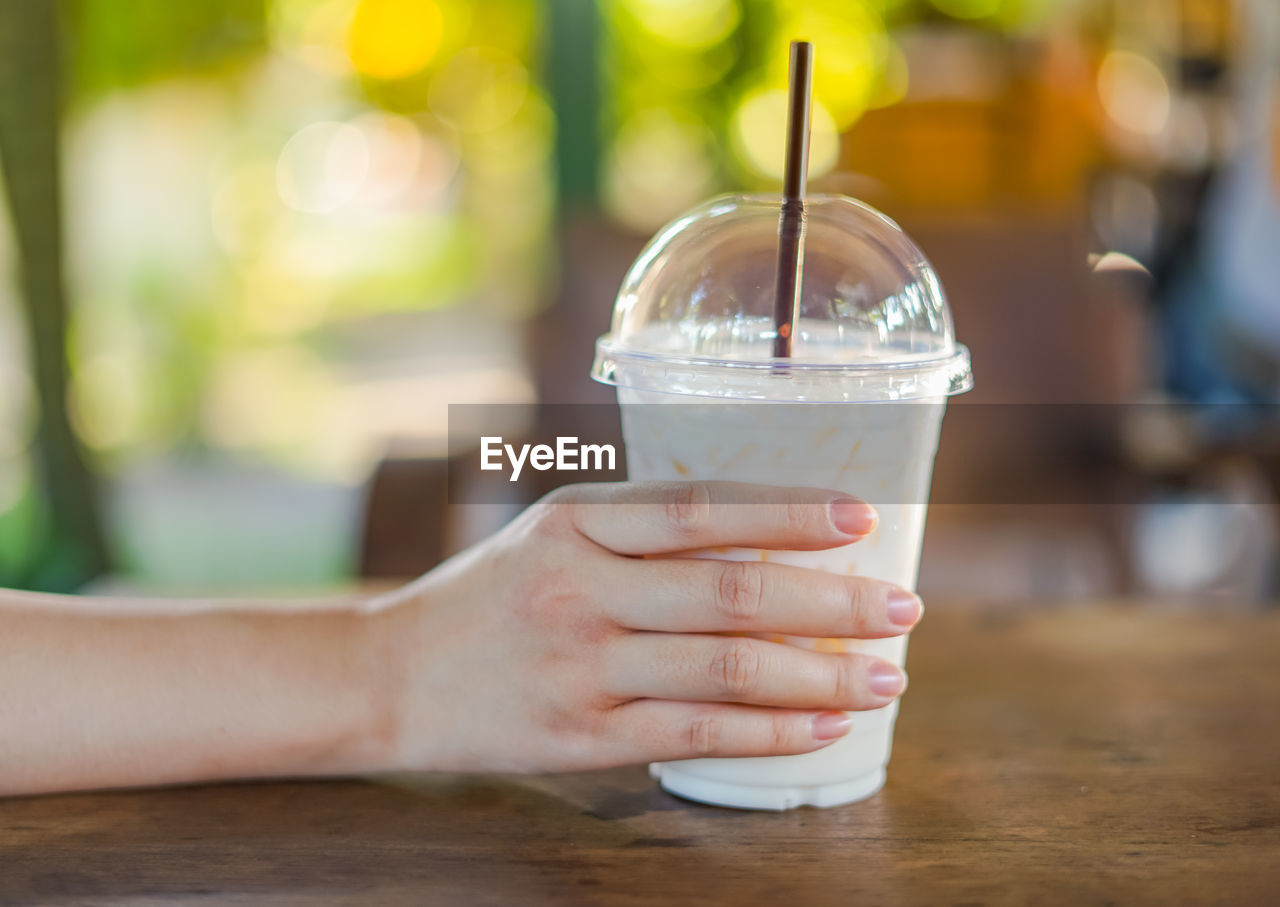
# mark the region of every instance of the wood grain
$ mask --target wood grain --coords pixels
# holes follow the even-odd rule
[[[781,814],[750,813],[687,804],[655,789],[642,768],[554,777],[427,776],[370,781],[259,784],[0,801],[0,903],[45,903],[641,905],[676,904],[1277,904],[1280,892],[1280,615],[1176,615],[1118,608],[991,614],[934,604],[911,644],[912,688],[904,701],[887,788],[861,805]]]

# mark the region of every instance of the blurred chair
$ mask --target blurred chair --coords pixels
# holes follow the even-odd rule
[[[418,575],[435,566],[445,558],[447,547],[448,460],[413,459],[409,460],[384,460],[377,468],[368,486],[359,569],[362,577],[400,579]]]
[[[1082,212],[1063,211],[906,220],[904,224],[932,261],[952,303],[959,338],[970,347],[974,363],[975,391],[953,400],[953,415],[945,420],[933,489],[935,503],[926,536],[922,592],[1002,600],[1084,599],[1119,595],[1132,586],[1124,509],[1114,505],[1129,493],[1122,488],[1130,469],[1105,422],[1113,407],[1141,399],[1151,384],[1149,307],[1141,284],[1090,269],[1087,226]],[[958,412],[968,406],[981,407],[967,416]]]
[[[426,572],[459,551],[498,531],[541,493],[562,482],[554,482],[541,489],[536,480],[507,488],[506,483],[488,476],[481,480],[476,451],[467,449],[447,458],[387,458],[379,464],[367,487],[359,570],[360,576],[367,579],[408,579]],[[540,478],[555,473],[533,473]]]

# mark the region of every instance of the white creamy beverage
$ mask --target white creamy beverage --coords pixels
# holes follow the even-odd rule
[[[835,574],[868,576],[914,589],[925,518],[927,491],[942,413],[941,403],[791,404],[786,413],[776,405],[731,402],[723,406],[698,405],[695,419],[676,406],[662,406],[660,393],[619,388],[629,478],[633,480],[713,479],[784,485],[806,485],[843,491],[875,504],[881,521],[869,537],[848,546],[820,551],[783,551],[739,548],[700,552],[701,556],[780,563],[819,569]],[[863,798],[883,784],[897,702],[882,709],[854,713],[851,732],[824,749],[804,755],[766,758],[704,759],[654,765],[653,772],[669,790],[696,799],[743,807],[782,808],[803,804],[826,806]],[[765,636],[820,651],[869,653],[903,666],[906,636],[866,641]],[[760,411],[761,421],[778,424],[753,425],[753,411]],[[761,784],[757,800],[744,789]],[[731,793],[719,787],[725,784],[740,786]],[[841,419],[833,419],[837,409],[848,410]]]
[[[968,352],[955,343],[945,299],[923,255],[890,220],[851,199],[818,195],[809,201],[803,304],[790,359],[772,359],[771,248],[776,241],[777,199],[715,198],[661,232],[638,259],[619,295],[612,331],[599,344],[594,376],[617,386],[630,480],[720,480],[835,489],[874,504],[881,522],[866,539],[826,551],[709,550],[692,556],[766,561],[886,580],[913,589],[916,582],[931,473],[946,396],[969,388]],[[651,769],[665,789],[690,799],[742,808],[785,809],[801,805],[830,806],[865,798],[882,787],[897,702],[882,709],[854,713],[851,732],[821,750],[797,756],[693,760],[656,764]],[[906,637],[866,641],[764,636],[819,651],[869,653],[903,665]]]

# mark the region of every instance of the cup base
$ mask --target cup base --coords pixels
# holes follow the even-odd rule
[[[782,811],[806,805],[823,808],[853,803],[867,798],[879,791],[885,782],[886,775],[884,767],[842,783],[804,786],[770,787],[725,783],[692,776],[671,765],[652,764],[649,771],[667,792],[688,800],[713,805],[743,809]]]

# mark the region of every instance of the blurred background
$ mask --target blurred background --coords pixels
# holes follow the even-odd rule
[[[408,575],[508,518],[513,507],[467,507],[446,466],[448,403],[609,402],[586,374],[622,275],[651,232],[684,209],[717,192],[779,188],[788,40],[810,37],[817,45],[811,190],[854,194],[896,218],[934,261],[975,364],[976,391],[962,402],[1038,406],[1051,430],[1059,404],[1215,403],[1209,420],[1160,406],[1126,407],[1121,443],[1100,448],[1074,432],[1030,431],[1026,439],[944,435],[936,486],[945,492],[930,516],[921,591],[986,601],[1069,600],[1125,596],[1171,603],[1265,602],[1276,594],[1276,489],[1280,460],[1273,408],[1280,393],[1280,7],[1272,0],[618,0],[0,0],[0,585],[65,591],[121,584],[158,591],[317,590],[372,575]],[[1060,484],[1066,504],[978,506],[946,504],[1020,473],[1026,481]]]

